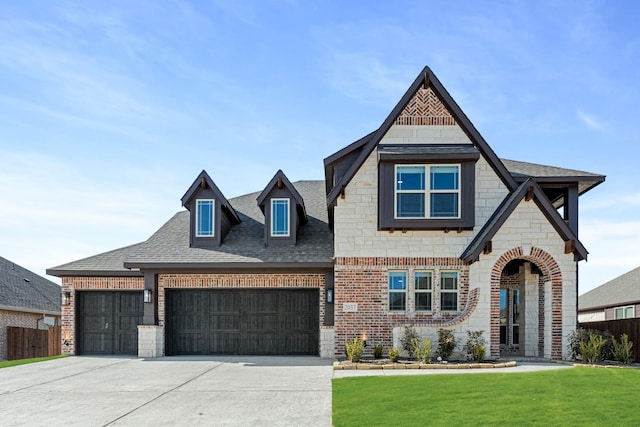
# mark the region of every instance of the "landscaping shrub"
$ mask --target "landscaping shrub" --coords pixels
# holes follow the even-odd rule
[[[603,337],[605,339],[605,343],[601,350],[601,356],[600,360],[612,359],[612,334],[608,331],[603,331],[592,329],[579,328],[571,333],[569,336],[569,341],[568,348],[571,359],[576,360],[584,359],[580,348],[581,342],[588,342],[590,335],[595,335]]]
[[[424,339],[422,346],[418,338],[413,338],[412,343],[413,352],[415,359],[424,363],[430,363],[431,347],[431,343],[430,339]]]
[[[399,357],[399,349],[395,348],[390,348],[388,351],[389,358],[392,363],[394,363],[398,361]]]
[[[383,350],[383,346],[380,344],[376,344],[373,349],[373,353],[374,359],[381,359],[382,357]]]
[[[346,343],[346,351],[348,360],[352,362],[357,362],[361,361],[364,348],[364,342],[357,337],[355,337],[353,341]]]
[[[438,330],[438,350],[437,352],[438,356],[442,358],[442,360],[448,360],[451,355],[455,349],[457,343],[454,334],[452,330],[442,328]]]
[[[401,340],[402,347],[408,354],[409,359],[414,357],[414,353],[413,340],[416,339],[420,339],[414,327],[406,326]]]
[[[620,338],[620,341],[618,341],[612,336],[612,353],[614,360],[615,360],[624,364],[630,364],[633,360],[633,351],[632,353],[633,342],[628,340],[628,335],[623,333]]]
[[[482,335],[484,331],[467,331],[467,340],[464,347],[467,353],[468,358],[478,362],[483,362],[485,358],[486,346],[486,341]]]
[[[599,362],[603,360],[603,354],[602,350],[606,343],[606,339],[601,335],[591,333],[587,341],[580,341],[580,351],[582,358],[582,360],[588,363],[595,363]]]

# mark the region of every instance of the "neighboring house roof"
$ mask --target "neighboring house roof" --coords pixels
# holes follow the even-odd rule
[[[578,297],[578,311],[587,311],[636,303],[640,303],[640,266],[606,283],[583,294]]]
[[[503,201],[480,231],[465,250],[460,257],[464,262],[471,263],[477,261],[481,253],[485,248],[488,242],[492,239],[523,199],[527,197],[532,197],[534,201],[551,224],[565,242],[573,241],[575,244],[573,251],[577,260],[586,259],[588,252],[556,210],[546,196],[540,187],[532,178],[529,178],[519,186],[517,190],[508,195]]]
[[[264,246],[264,216],[256,202],[257,192],[230,199],[241,222],[232,228],[221,245],[212,249],[194,248],[189,246],[189,213],[185,211],[178,212],[145,242],[53,268],[48,270],[48,274],[59,275],[89,274],[93,268],[104,274],[104,266],[109,265],[112,269],[112,275],[128,272],[132,274],[141,274],[126,269],[232,269],[236,268],[251,269],[296,268],[331,268],[333,264],[333,236],[327,224],[327,214],[323,181],[298,181],[292,185],[304,201],[309,221],[299,230],[296,246]]]
[[[519,183],[523,182],[528,178],[533,178],[539,183],[560,183],[567,182],[578,183],[578,193],[582,194],[605,181],[605,176],[588,172],[519,161],[501,159],[503,163],[512,175]]]
[[[61,289],[59,285],[40,276],[4,258],[0,257],[0,309],[30,312],[45,314],[61,315]]]
[[[398,103],[377,130],[325,159],[325,171],[329,170],[332,163],[345,156],[362,148],[353,162],[337,182],[332,182],[331,190],[327,193],[327,202],[330,208],[334,205],[336,199],[351,180],[371,153],[380,142],[417,91],[423,86],[430,86],[442,103],[475,146],[479,149],[498,176],[511,192],[519,186],[501,161],[441,83],[429,67],[425,67],[417,77]],[[327,175],[327,181],[333,181],[333,175]]]

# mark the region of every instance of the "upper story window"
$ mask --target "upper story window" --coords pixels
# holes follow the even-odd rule
[[[629,306],[625,307],[620,307],[615,309],[615,319],[624,319],[633,318],[634,316],[634,306]]]
[[[281,236],[286,237],[290,235],[290,212],[289,208],[290,200],[287,198],[277,198],[271,199],[271,236]]]
[[[419,219],[436,218],[459,218],[460,194],[460,165],[396,165],[396,181],[395,218]]]
[[[214,200],[210,199],[198,199],[196,202],[196,237],[214,237]]]
[[[440,307],[442,311],[458,311],[458,272],[453,272],[440,272]]]

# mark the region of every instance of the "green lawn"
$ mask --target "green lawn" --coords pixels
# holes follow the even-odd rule
[[[38,358],[24,359],[8,361],[0,361],[0,368],[4,368],[14,366],[32,363],[40,362],[59,358],[68,357],[68,355],[57,355],[59,356],[54,356]]]
[[[333,380],[333,423],[336,427],[349,426],[414,426],[435,425],[450,426],[473,425],[482,426],[509,425],[525,426],[529,425],[544,426],[640,426],[640,414],[638,408],[640,393],[640,369],[611,369],[576,367],[577,368],[518,374],[513,373],[461,374],[373,377],[350,377]]]

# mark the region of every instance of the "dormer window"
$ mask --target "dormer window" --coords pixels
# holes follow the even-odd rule
[[[215,205],[215,201],[211,199],[198,199],[196,202],[196,237],[214,237],[214,227]]]
[[[445,218],[459,218],[460,194],[460,165],[396,165],[395,172],[396,179],[395,194],[395,218],[412,219]]]
[[[275,198],[271,200],[271,237],[288,237],[290,234],[290,214],[289,216],[290,208],[290,199],[286,198]]]

